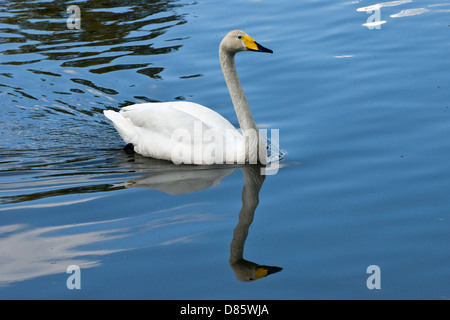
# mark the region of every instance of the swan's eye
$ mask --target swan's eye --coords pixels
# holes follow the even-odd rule
[[[238,39],[242,39],[242,38],[241,34],[239,37],[238,35]]]

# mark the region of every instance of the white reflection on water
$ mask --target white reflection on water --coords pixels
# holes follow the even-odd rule
[[[166,164],[165,166],[161,166],[158,171],[147,172],[148,173],[138,178],[126,182],[112,185],[115,187],[119,187],[123,186],[127,188],[144,188],[156,190],[172,195],[178,195],[195,192],[203,190],[220,185],[223,179],[232,174],[237,168],[227,167],[211,168],[184,166],[178,166],[171,164]],[[139,164],[135,162],[135,170],[145,172],[144,168],[139,169]]]
[[[68,265],[76,265],[83,269],[97,267],[102,264],[102,256],[146,246],[160,246],[172,244],[178,242],[187,242],[197,234],[182,235],[174,238],[159,236],[149,240],[147,236],[140,238],[135,246],[125,246],[120,242],[111,245],[111,241],[147,234],[152,230],[182,224],[219,219],[219,217],[211,214],[194,213],[177,213],[183,208],[176,207],[165,210],[164,215],[173,210],[175,214],[158,218],[153,217],[158,212],[118,219],[87,223],[45,227],[36,227],[23,224],[8,225],[0,227],[0,275],[0,286],[8,285],[15,282],[27,280],[42,276],[58,274],[65,274]],[[92,250],[86,249],[108,242],[107,249]]]
[[[389,16],[392,18],[404,17],[409,16],[418,15],[427,12],[431,11],[430,10],[423,8],[419,8],[415,9],[409,9],[403,10],[400,12],[396,14]]]
[[[74,264],[84,268],[90,268],[100,265],[100,259],[91,259],[92,256],[100,256],[119,251],[120,250],[94,250],[90,251],[76,249],[76,247],[101,241],[122,237],[113,233],[116,230],[109,230],[109,235],[102,231],[98,231],[55,236],[47,236],[48,233],[68,231],[73,228],[96,224],[96,223],[86,224],[60,226],[37,228],[31,228],[26,225],[11,225],[0,227],[0,232],[2,236],[0,239],[0,255],[2,258],[0,262],[1,277],[0,280],[0,286],[8,285],[14,282],[26,280],[42,276],[61,273],[65,273],[67,266]]]
[[[402,0],[398,1],[394,1],[378,3],[373,5],[362,7],[357,9],[358,12],[365,12],[369,13],[376,12],[378,13],[377,19],[373,19],[376,21],[369,21],[362,25],[368,27],[371,29],[375,27],[379,28],[380,25],[387,23],[387,21],[380,19],[380,9],[384,7],[392,7],[402,5],[408,3],[413,3],[413,0]],[[403,17],[414,16],[429,12],[431,11],[431,9],[421,8],[408,8],[410,9],[405,9],[395,14],[390,15],[391,18],[398,18]],[[432,4],[427,7],[435,7],[446,6],[450,4]],[[448,10],[436,10],[433,11],[437,12],[444,12]]]
[[[402,0],[400,1],[395,1],[379,3],[372,5],[356,9],[360,12],[363,11],[371,11],[379,9],[383,7],[396,6],[412,2],[412,0]]]
[[[362,7],[357,9],[358,12],[368,12],[372,11],[377,10],[384,7],[392,7],[402,5],[408,3],[413,3],[413,0],[402,0],[398,1],[394,1],[378,3],[373,5]],[[412,8],[403,10],[396,14],[390,15],[390,17],[403,17],[416,15],[431,11],[430,9],[420,8]],[[443,4],[431,4],[427,7],[434,7],[449,6],[450,3],[445,3]],[[439,9],[435,12],[443,12],[448,11],[444,9],[439,11]]]
[[[87,202],[93,200],[95,200],[102,197],[91,197],[89,198],[69,201],[59,202],[46,203],[42,204],[24,205],[19,206],[9,207],[0,208],[0,211],[21,210],[26,209],[49,208],[54,207],[58,207],[76,204]]]

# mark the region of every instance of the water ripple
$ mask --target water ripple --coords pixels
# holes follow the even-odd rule
[[[154,97],[148,97],[138,94],[131,96],[123,96],[123,90],[136,85],[132,83],[142,77],[160,80],[165,69],[161,59],[151,58],[175,52],[181,48],[186,38],[172,38],[166,34],[170,29],[186,23],[186,15],[179,12],[184,5],[174,0],[144,1],[109,1],[107,6],[100,1],[86,0],[77,3],[81,11],[81,30],[69,30],[66,21],[68,19],[67,6],[57,1],[36,1],[32,2],[16,1],[0,2],[0,49],[1,55],[0,92],[4,115],[0,121],[3,127],[18,121],[39,136],[43,123],[35,121],[47,118],[46,129],[57,132],[63,129],[60,124],[66,120],[59,115],[71,116],[73,124],[81,121],[81,126],[88,116],[91,123],[102,122],[100,115],[105,108],[117,108],[137,102],[135,97],[139,95],[140,100],[155,101]],[[5,139],[14,140],[9,134],[16,137],[19,133],[12,127],[1,134]],[[118,81],[132,76],[133,80],[126,82]]]

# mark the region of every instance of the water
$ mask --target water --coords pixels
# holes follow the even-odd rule
[[[450,214],[450,158],[449,1],[386,1],[374,11],[365,12],[375,1],[247,1],[108,1],[76,1],[81,10],[81,30],[67,28],[67,1],[0,1],[0,235],[0,299],[42,298],[47,299],[318,299],[448,299],[450,295]],[[243,29],[275,54],[241,53],[237,59],[238,70],[257,123],[263,128],[280,130],[280,146],[289,152],[277,174],[262,179],[255,168],[235,166],[215,168],[182,166],[122,153],[123,142],[101,112],[105,109],[117,109],[138,102],[189,100],[211,107],[238,125],[218,63],[218,43],[230,29]],[[81,272],[81,290],[69,290],[66,285],[69,265],[79,265]],[[368,270],[371,265],[380,266],[381,289],[367,289]],[[253,281],[245,281],[256,265],[275,267],[277,272]]]

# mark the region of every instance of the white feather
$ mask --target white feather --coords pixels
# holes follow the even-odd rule
[[[230,122],[216,112],[199,104],[188,102],[179,101],[174,102],[137,104],[125,107],[119,112],[108,110],[104,112],[105,116],[110,119],[125,143],[133,143],[135,152],[144,156],[159,159],[171,160],[175,163],[190,163],[201,164],[246,162],[243,147],[243,137]],[[222,155],[213,152],[223,150]],[[198,149],[202,151],[201,158],[198,153]],[[235,138],[230,141],[230,137]]]

